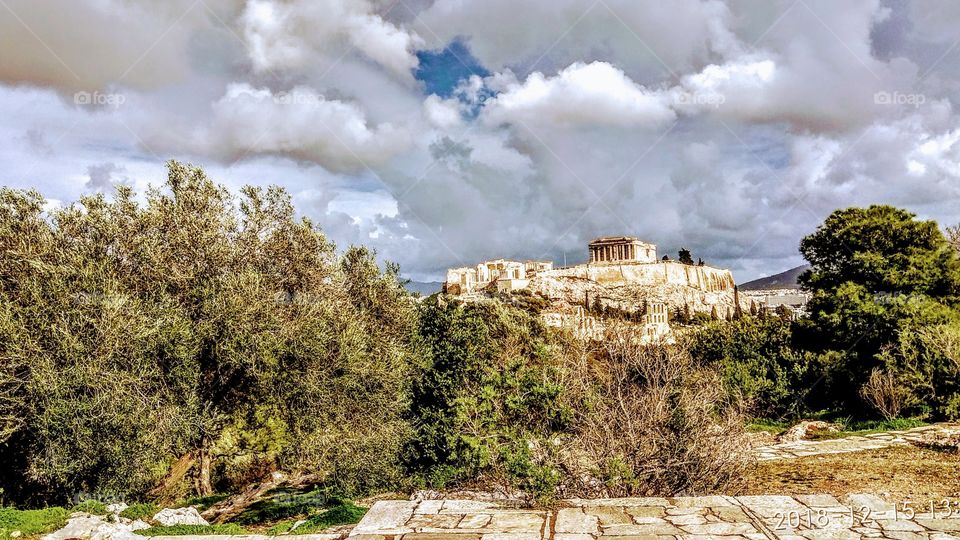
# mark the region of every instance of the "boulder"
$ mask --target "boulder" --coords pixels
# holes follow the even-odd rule
[[[130,507],[125,503],[119,502],[117,503],[113,503],[106,506],[107,511],[111,514],[118,515]]]
[[[209,525],[209,523],[202,517],[195,507],[185,507],[174,509],[164,509],[153,516],[153,521],[163,526],[182,525]]]
[[[825,431],[836,432],[842,430],[839,425],[823,421],[803,421],[791,427],[777,436],[777,441],[782,443],[795,442],[809,438],[812,433],[819,431]]]
[[[71,516],[64,528],[44,536],[44,540],[70,540],[74,539],[91,540],[146,540],[146,537],[136,534],[131,525],[119,522],[108,522],[101,517],[83,513],[76,513]]]

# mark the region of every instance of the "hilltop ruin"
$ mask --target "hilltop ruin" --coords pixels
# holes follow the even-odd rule
[[[701,313],[724,318],[732,316],[738,303],[745,307],[736,290],[736,285],[731,271],[702,264],[689,264],[658,258],[656,245],[631,236],[613,236],[594,239],[588,246],[588,263],[558,268],[549,261],[517,261],[502,259],[481,262],[475,266],[448,269],[443,291],[470,300],[496,293],[527,291],[550,300],[550,306],[543,314],[545,321],[552,326],[568,326],[585,337],[601,334],[605,324],[604,313],[625,314],[645,326],[645,331],[652,337],[663,337],[669,333],[669,319]]]

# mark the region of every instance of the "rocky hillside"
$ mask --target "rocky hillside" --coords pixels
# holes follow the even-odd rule
[[[530,292],[541,295],[551,300],[554,309],[565,311],[588,302],[592,305],[599,299],[604,306],[617,308],[626,311],[632,311],[642,308],[644,301],[665,303],[671,311],[689,304],[691,313],[701,312],[710,313],[715,306],[719,316],[724,316],[729,308],[733,312],[735,295],[732,289],[711,292],[676,284],[628,285],[617,286],[600,284],[594,281],[580,277],[570,276],[539,276],[532,279],[528,288]],[[741,308],[749,309],[749,301],[741,297]]]
[[[761,278],[745,283],[739,286],[740,290],[746,291],[751,290],[786,289],[799,289],[798,278],[802,273],[810,268],[810,265],[802,265],[774,275]]]

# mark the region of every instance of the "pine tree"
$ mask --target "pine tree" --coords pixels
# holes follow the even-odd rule
[[[734,314],[733,316],[736,321],[742,319],[743,315],[739,294],[739,290],[736,285],[734,288]]]

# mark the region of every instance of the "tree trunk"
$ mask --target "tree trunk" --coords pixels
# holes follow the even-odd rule
[[[212,495],[213,493],[211,478],[212,459],[211,442],[207,436],[202,438],[200,447],[197,451],[197,472],[195,480],[195,488],[198,496],[202,497]]]

